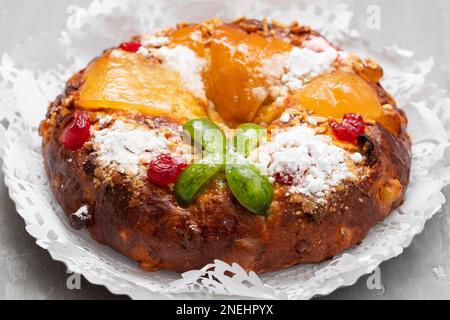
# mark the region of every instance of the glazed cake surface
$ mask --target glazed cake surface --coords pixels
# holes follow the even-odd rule
[[[88,229],[92,238],[139,262],[147,270],[165,269],[180,272],[200,268],[216,259],[239,263],[244,269],[262,272],[278,270],[295,264],[321,262],[360,242],[371,228],[401,204],[408,182],[411,163],[411,141],[406,131],[407,119],[394,100],[381,86],[382,68],[372,59],[363,59],[336,46],[309,27],[294,22],[290,25],[258,20],[240,19],[229,23],[216,20],[190,24],[185,23],[153,34],[137,36],[119,46],[105,51],[85,68],[68,80],[65,91],[49,107],[47,116],[40,125],[46,169],[53,192],[75,229]],[[191,171],[201,173],[190,178],[193,184],[201,180],[205,171],[194,171],[199,147],[186,137],[187,123],[199,120],[216,125],[227,142],[223,165],[213,172],[188,202],[181,181]],[[248,122],[268,134],[245,154],[238,154],[251,169],[244,174],[240,167],[229,168],[226,158],[235,153],[231,142]],[[259,178],[264,189],[254,187]]]

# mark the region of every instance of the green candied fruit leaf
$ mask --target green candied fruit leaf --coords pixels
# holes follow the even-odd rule
[[[235,164],[227,164],[226,169],[226,177],[230,188],[233,194],[240,204],[254,214],[265,215],[271,204],[273,197],[273,189],[272,185],[269,181],[267,176],[263,175],[255,165],[249,163],[241,164],[237,163]]]
[[[202,164],[192,164],[187,167],[180,175],[177,180],[174,187],[174,193],[177,200],[181,205],[188,205],[192,203],[196,198],[201,189],[211,182],[211,180],[223,169],[223,164]]]
[[[236,130],[235,134],[233,138],[233,145],[236,152],[244,156],[244,157],[248,157],[253,150],[257,148],[259,144],[265,136],[265,129],[257,124],[250,123],[246,123],[239,126]]]
[[[194,119],[190,120],[184,124],[183,129],[189,133],[192,142],[194,141],[202,145],[206,152],[222,156],[225,154],[226,144],[226,138],[223,132],[220,127],[209,119]]]

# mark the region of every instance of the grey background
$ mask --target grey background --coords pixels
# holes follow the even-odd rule
[[[356,13],[355,21],[357,29],[365,36],[376,42],[384,44],[397,44],[401,47],[413,50],[421,57],[433,56],[437,65],[430,79],[443,88],[450,89],[450,45],[448,35],[450,28],[450,0],[352,0],[347,1]],[[104,287],[91,285],[83,278],[80,290],[69,290],[66,285],[68,276],[64,264],[52,260],[46,251],[36,245],[33,238],[26,233],[23,222],[16,212],[13,203],[9,198],[3,180],[3,174],[0,175],[0,299],[112,299],[125,298],[110,294]],[[363,277],[353,286],[340,289],[324,299],[450,299],[450,204],[445,204],[441,212],[428,222],[423,233],[416,237],[410,247],[406,249],[402,255],[381,265],[381,282],[385,288],[384,294],[379,290],[369,290],[366,284],[367,276]],[[67,5],[75,3],[85,4],[90,1],[60,0],[0,0],[0,55],[4,52],[18,52],[17,44],[25,41],[29,36],[60,28],[65,24]],[[367,15],[366,10],[369,5],[378,5],[381,10],[381,30],[368,30],[366,26]],[[445,190],[446,197],[450,197],[450,190]]]

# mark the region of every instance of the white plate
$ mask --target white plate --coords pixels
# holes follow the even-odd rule
[[[450,102],[445,92],[426,82],[426,75],[432,70],[433,60],[416,61],[411,53],[394,48],[379,47],[364,42],[350,28],[351,13],[345,5],[334,3],[307,5],[286,3],[281,11],[278,1],[269,0],[256,2],[232,1],[225,3],[218,1],[191,2],[187,1],[110,1],[93,1],[88,8],[70,7],[67,28],[55,34],[46,34],[27,41],[20,54],[11,59],[6,53],[0,60],[0,122],[0,153],[3,159],[3,169],[10,194],[26,224],[26,229],[37,241],[38,245],[48,250],[54,259],[64,262],[71,270],[82,274],[92,283],[105,285],[113,293],[128,295],[133,298],[275,298],[308,299],[316,295],[328,294],[339,287],[351,285],[361,276],[373,271],[380,263],[398,255],[408,246],[415,235],[421,232],[426,221],[437,212],[446,200],[440,190],[450,182],[450,167],[445,155],[449,146],[450,128]],[[247,274],[237,265],[231,266],[219,261],[202,269],[180,274],[161,271],[150,273],[142,271],[135,262],[90,239],[86,232],[79,232],[70,228],[60,208],[52,196],[44,170],[37,125],[44,116],[48,102],[61,92],[65,81],[71,74],[81,68],[104,48],[114,45],[130,36],[159,27],[170,26],[181,20],[201,20],[214,16],[230,19],[243,15],[259,18],[266,15],[285,21],[299,20],[310,24],[344,48],[377,59],[385,70],[384,85],[409,116],[409,130],[413,138],[413,163],[411,181],[404,204],[384,221],[373,228],[365,240],[357,247],[347,250],[333,259],[320,264],[295,266],[281,271],[258,276],[253,273]],[[56,50],[49,61],[48,52],[43,49],[47,46],[55,47],[56,38],[62,43],[61,50]],[[234,272],[234,277],[224,275],[225,271]],[[29,56],[33,51],[33,64]]]

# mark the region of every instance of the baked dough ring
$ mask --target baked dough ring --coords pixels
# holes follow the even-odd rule
[[[87,228],[92,238],[139,262],[147,270],[165,269],[181,272],[202,267],[216,259],[239,264],[245,269],[260,272],[274,271],[300,263],[316,263],[332,257],[340,252],[361,242],[371,228],[401,204],[408,183],[411,161],[411,143],[406,131],[406,116],[380,85],[381,69],[372,61],[350,56],[332,72],[345,72],[364,80],[373,90],[384,113],[377,119],[366,119],[365,135],[358,138],[358,144],[335,143],[346,152],[359,152],[363,157],[356,179],[343,181],[327,195],[326,201],[318,203],[315,198],[289,193],[290,186],[274,182],[274,195],[268,216],[254,215],[238,203],[222,175],[212,181],[193,203],[186,207],[179,205],[171,189],[158,187],[149,183],[144,175],[130,175],[112,166],[101,164],[94,138],[75,151],[68,150],[64,144],[64,133],[71,124],[74,112],[82,109],[89,118],[95,133],[111,126],[110,122],[123,121],[139,128],[175,132],[188,119],[197,115],[146,112],[140,110],[113,108],[93,108],[80,105],[86,78],[86,69],[69,79],[64,93],[50,104],[46,119],[41,122],[40,131],[43,138],[43,156],[52,191],[75,228]],[[169,38],[175,33],[182,34],[177,39],[182,43],[192,30],[203,32],[202,47],[193,47],[196,43],[184,43],[209,60],[214,29],[225,27],[237,30],[247,35],[280,40],[299,48],[309,37],[321,37],[317,32],[295,23],[289,26],[263,21],[241,19],[229,24],[213,21],[191,25],[180,25],[176,28],[165,30],[163,35]],[[255,121],[268,128],[287,128],[294,125],[292,121],[315,128],[321,125],[308,123],[308,116],[314,116],[310,110],[286,104],[282,110],[289,113],[290,123],[279,119],[281,112],[250,103],[249,112],[238,113],[234,104],[227,110],[219,103],[213,111],[205,109],[208,116],[223,125],[227,130],[242,122]],[[225,87],[224,92],[214,93],[216,89],[206,88],[207,95],[222,98],[237,87]],[[259,48],[255,43],[255,50],[270,51],[266,48]],[[102,56],[110,55],[112,51],[108,49]],[[139,36],[133,41],[144,41]],[[90,64],[89,68],[101,57]]]

